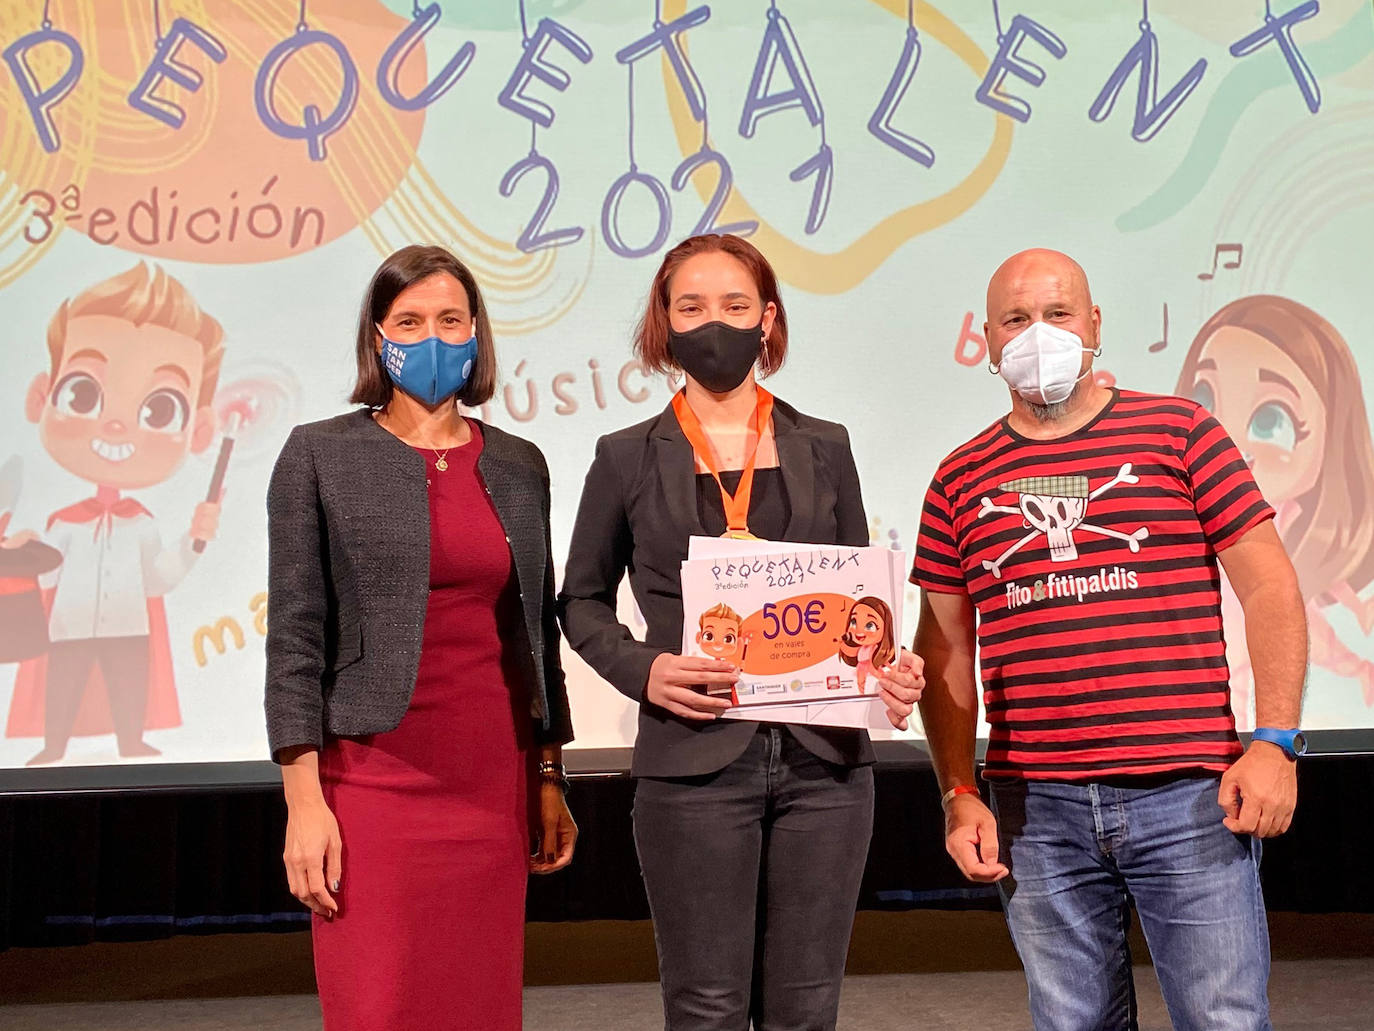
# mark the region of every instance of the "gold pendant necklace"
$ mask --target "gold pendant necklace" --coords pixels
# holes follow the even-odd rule
[[[434,452],[436,456],[436,461],[435,466],[436,470],[442,473],[447,470],[448,466],[446,459],[447,454],[449,449],[446,449],[442,454],[436,449],[431,448]]]

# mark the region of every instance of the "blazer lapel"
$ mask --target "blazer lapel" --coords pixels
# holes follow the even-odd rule
[[[356,429],[359,435],[374,445],[393,464],[405,471],[411,480],[417,477],[420,482],[424,479],[425,460],[408,445],[393,434],[378,424],[369,409],[363,408],[353,414],[357,420]],[[427,492],[426,494],[425,513],[428,518]]]
[[[695,460],[692,447],[683,433],[670,405],[660,417],[653,433],[656,463],[662,481],[665,501],[673,519],[682,533],[688,536],[705,536],[706,531],[700,520],[696,484]]]
[[[389,517],[397,523],[413,530],[416,544],[396,552],[400,573],[412,597],[421,599],[419,613],[423,614],[430,573],[430,515],[425,460],[413,449],[377,423],[369,409],[364,408],[353,413],[350,434],[356,441],[359,456],[351,473],[351,480],[357,488],[386,498]]]
[[[479,460],[479,471],[499,521],[517,559],[535,553],[541,557],[540,571],[542,575],[542,559],[543,543],[522,531],[529,520],[525,517],[530,506],[539,507],[539,497],[519,482],[520,470],[513,471],[510,465],[497,459],[483,461],[484,455]],[[525,583],[527,570],[520,571],[522,590],[539,585]]]
[[[533,526],[542,528],[542,519],[529,519],[531,505],[537,511],[542,501],[532,469],[513,458],[506,437],[499,430],[483,425],[483,449],[477,461],[478,471],[512,549],[522,590],[531,597],[538,597],[543,584],[535,581],[544,574],[544,545],[542,533],[530,534],[527,528]]]
[[[815,496],[815,473],[814,458],[809,435],[797,431],[794,410],[781,403],[775,403],[773,422],[775,443],[781,472],[788,499],[789,517],[784,536],[785,540],[795,542],[809,542],[813,521],[813,504]]]

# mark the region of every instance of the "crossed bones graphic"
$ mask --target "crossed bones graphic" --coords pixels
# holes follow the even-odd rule
[[[1000,580],[1002,566],[1009,558],[1043,532],[1050,544],[1052,561],[1069,561],[1078,557],[1072,531],[1079,528],[1126,542],[1132,554],[1140,551],[1140,542],[1148,537],[1148,528],[1143,526],[1130,534],[1082,522],[1088,503],[1119,484],[1134,484],[1139,482],[1139,477],[1131,473],[1132,463],[1125,463],[1111,480],[1094,490],[1070,497],[1060,493],[1039,493],[1019,489],[1019,485],[1038,485],[1038,481],[1047,483],[1066,482],[1065,478],[1034,477],[1001,485],[1001,489],[1018,493],[1022,499],[1019,507],[998,506],[986,495],[981,500],[979,517],[992,513],[1021,515],[1034,529],[1010,547],[994,561],[983,559],[982,566]],[[1086,489],[1087,477],[1076,478]]]

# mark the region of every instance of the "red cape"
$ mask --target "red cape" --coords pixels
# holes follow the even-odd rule
[[[181,725],[164,604],[162,597],[147,598],[149,634],[149,680],[144,730],[164,729]],[[44,717],[47,677],[47,654],[19,663],[5,734],[6,737],[42,737],[44,733]],[[73,736],[95,736],[113,733],[114,729],[107,693],[99,666],[95,665],[91,669],[74,726]],[[55,590],[45,590],[43,598],[45,609],[50,614]]]

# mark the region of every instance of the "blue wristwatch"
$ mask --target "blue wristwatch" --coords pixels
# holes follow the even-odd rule
[[[1304,733],[1297,729],[1280,729],[1261,727],[1255,729],[1252,734],[1252,739],[1271,743],[1280,747],[1291,761],[1308,752],[1308,744]]]

